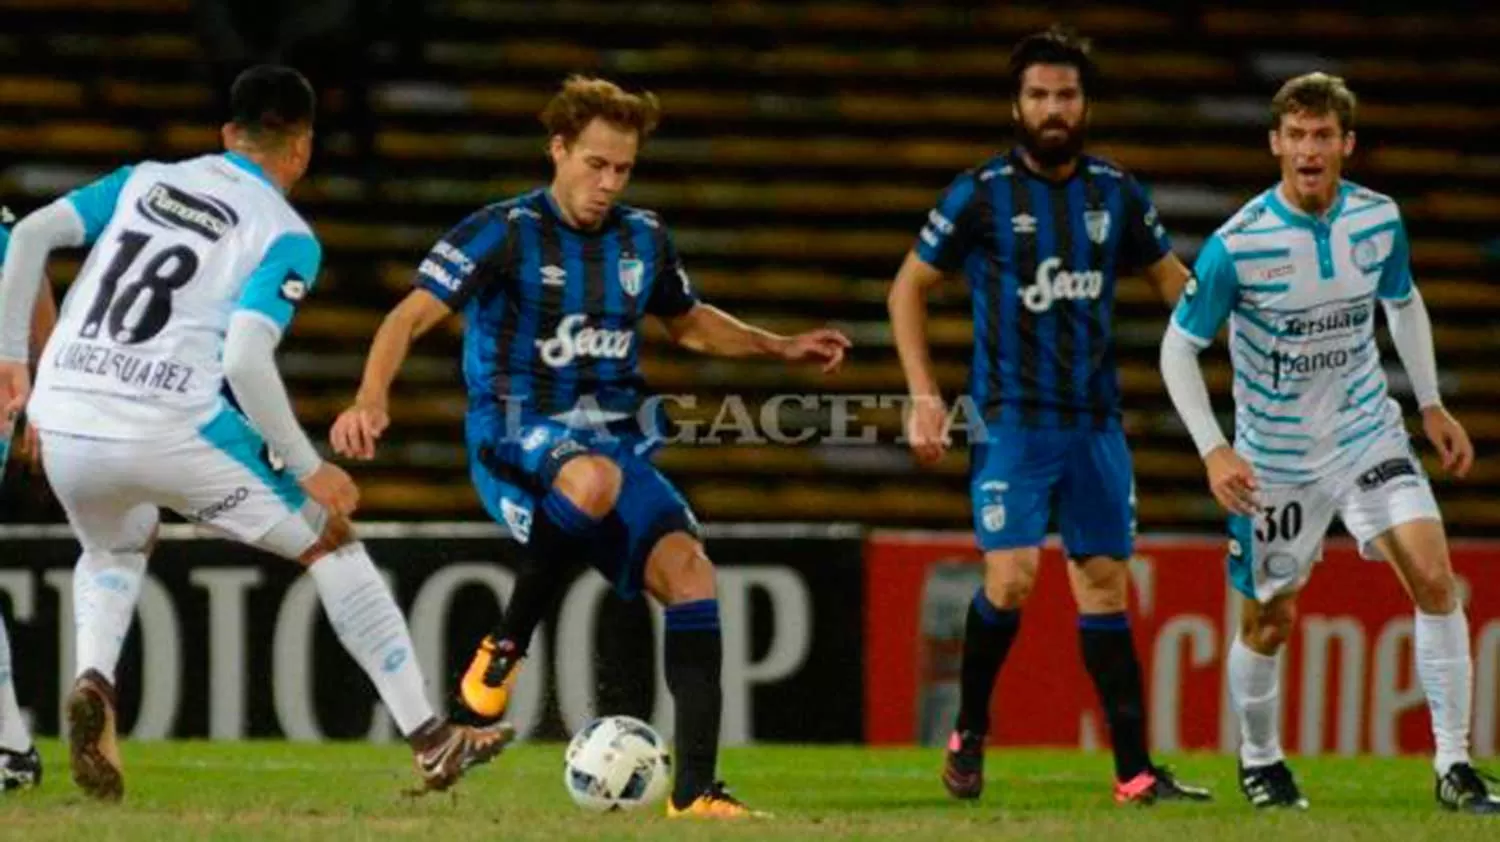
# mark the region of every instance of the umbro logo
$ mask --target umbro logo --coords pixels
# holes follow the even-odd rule
[[[549,265],[541,268],[542,283],[546,286],[566,286],[566,271],[561,267],[554,265]]]
[[[1023,213],[1012,217],[1011,221],[1014,232],[1018,234],[1032,234],[1036,232],[1037,222],[1036,218],[1032,215]]]

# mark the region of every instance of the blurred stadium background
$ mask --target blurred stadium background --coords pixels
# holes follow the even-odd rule
[[[1440,482],[1440,497],[1455,534],[1486,535],[1500,527],[1500,463],[1482,457],[1500,442],[1496,254],[1500,223],[1500,111],[1488,105],[1500,75],[1492,50],[1500,16],[1429,3],[1394,16],[1291,5],[903,3],[873,0],[610,3],[485,0],[0,0],[0,200],[23,213],[127,160],[182,157],[217,149],[222,90],[239,67],[277,56],[313,75],[323,96],[319,157],[293,198],[325,242],[326,271],[280,356],[303,421],[319,440],[355,388],[364,353],[383,312],[402,295],[425,248],[472,208],[534,186],[548,178],[536,113],[567,72],[595,72],[661,94],[666,122],[648,147],[626,200],[659,210],[673,227],[694,279],[707,299],[779,330],[831,321],[847,328],[859,346],[847,371],[829,380],[774,364],[700,359],[656,341],[643,356],[648,381],[660,392],[698,395],[698,409],[676,415],[712,420],[724,395],[905,393],[882,302],[890,279],[934,199],[955,173],[1008,146],[1012,132],[1004,60],[1015,38],[1062,19],[1093,37],[1108,85],[1092,108],[1092,149],[1130,168],[1150,187],[1182,257],[1191,262],[1204,235],[1277,174],[1265,147],[1266,102],[1284,77],[1315,68],[1342,73],[1362,99],[1354,179],[1398,198],[1409,222],[1417,277],[1433,312],[1445,396],[1476,439],[1482,460],[1467,483]],[[660,458],[707,521],[838,519],[877,525],[968,528],[965,453],[952,453],[937,471],[917,472],[895,439],[897,411],[854,410],[882,426],[880,446],[675,446]],[[360,468],[366,519],[482,518],[463,463],[457,326],[420,346],[397,392],[394,429],[377,464]],[[1142,280],[1122,283],[1117,307],[1127,428],[1135,448],[1142,532],[1219,532],[1221,520],[1156,373],[1155,355],[1167,311]],[[932,340],[946,390],[961,389],[972,336],[961,281],[933,307]],[[15,521],[56,520],[35,479],[10,472],[0,517]],[[1219,354],[1209,373],[1220,409],[1227,409],[1228,362]],[[1386,357],[1398,395],[1410,397],[1393,354]],[[77,269],[65,259],[52,267],[60,285]]]

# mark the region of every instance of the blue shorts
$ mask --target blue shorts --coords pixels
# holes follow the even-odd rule
[[[970,489],[975,530],[980,549],[986,551],[1040,546],[1044,542],[1052,506],[1056,502],[1059,528],[1066,552],[1072,559],[1100,556],[1128,559],[1132,553],[1135,528],[1135,501],[1132,459],[1122,430],[1029,428],[991,423],[985,441],[970,446]]]
[[[534,509],[549,490],[566,461],[586,454],[607,457],[622,469],[623,483],[614,512],[598,532],[600,546],[589,554],[588,562],[610,581],[621,598],[635,598],[642,589],[646,562],[659,539],[673,532],[683,531],[701,539],[701,529],[687,501],[649,459],[660,444],[635,433],[600,435],[599,431],[574,429],[551,419],[523,422],[516,435],[505,437],[503,423],[493,423],[492,416],[471,413],[465,424],[472,481],[487,512],[524,544],[529,536]]]

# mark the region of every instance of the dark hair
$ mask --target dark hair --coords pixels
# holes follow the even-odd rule
[[[255,137],[262,134],[268,140],[311,126],[316,108],[316,96],[308,80],[294,68],[278,65],[259,65],[245,70],[235,79],[230,92],[232,122]]]
[[[572,144],[587,126],[597,117],[618,128],[637,132],[639,142],[643,143],[660,122],[660,104],[654,93],[631,94],[607,79],[574,75],[567,78],[559,92],[551,99],[539,116],[550,136],[561,136],[565,144]]]
[[[1313,72],[1296,77],[1285,82],[1273,98],[1271,104],[1271,127],[1274,131],[1280,128],[1283,117],[1289,114],[1304,113],[1317,116],[1333,113],[1337,118],[1342,133],[1354,129],[1357,104],[1356,96],[1347,87],[1342,78],[1321,72]]]
[[[1099,70],[1091,56],[1092,45],[1088,39],[1080,37],[1075,30],[1061,25],[1052,25],[1048,30],[1028,36],[1019,42],[1012,51],[1009,67],[1013,96],[1019,96],[1023,77],[1027,69],[1034,65],[1064,65],[1076,68],[1085,97],[1093,94],[1099,82]]]

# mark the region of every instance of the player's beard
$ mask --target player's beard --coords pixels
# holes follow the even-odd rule
[[[1085,140],[1085,127],[1081,120],[1077,125],[1070,125],[1061,119],[1050,119],[1034,129],[1022,122],[1018,126],[1020,142],[1032,159],[1041,166],[1047,168],[1062,166],[1074,160],[1081,154]],[[1060,139],[1049,139],[1042,133],[1051,128],[1062,129],[1066,135]]]

